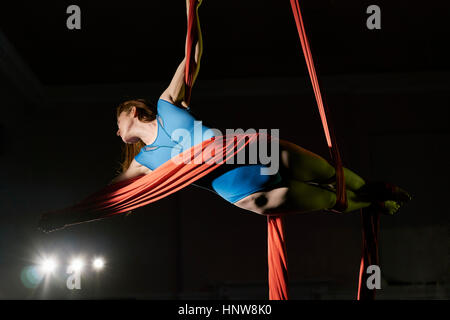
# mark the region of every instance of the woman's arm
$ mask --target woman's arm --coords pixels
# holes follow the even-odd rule
[[[175,105],[181,106],[187,108],[187,104],[184,100],[185,92],[185,83],[184,79],[185,75],[185,62],[186,58],[184,58],[178,67],[169,85],[165,91],[161,94],[160,98],[169,102]]]
[[[152,170],[144,166],[139,163],[134,159],[133,159],[128,169],[124,172],[115,177],[109,184],[113,184],[121,181],[150,173]]]
[[[185,93],[185,72],[186,62],[187,40],[187,36],[186,34],[185,56],[179,65],[168,87],[162,94],[159,98],[169,102],[175,105],[182,106],[180,107],[188,108],[188,104],[184,101]],[[198,63],[198,61],[201,51],[200,45],[200,41],[197,41],[195,48],[195,53],[194,58],[195,64],[191,67],[195,68]],[[189,0],[186,0],[187,17],[189,13]],[[201,34],[199,31],[199,37],[201,40]]]
[[[45,232],[48,232],[63,228],[65,225],[69,225],[75,223],[79,223],[80,215],[85,213],[71,207],[58,212],[46,212],[41,215],[39,222],[39,229]],[[124,172],[113,179],[108,185],[122,181],[131,178],[146,174],[153,171],[140,164],[134,159],[131,164],[129,168]],[[131,211],[127,212],[131,214]]]

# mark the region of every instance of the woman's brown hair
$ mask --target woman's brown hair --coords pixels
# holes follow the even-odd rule
[[[117,107],[116,114],[118,118],[122,112],[130,113],[132,107],[136,107],[136,112],[139,120],[145,122],[149,122],[153,121],[156,117],[157,112],[157,108],[151,103],[144,99],[135,99],[131,100],[128,100],[122,103]],[[137,143],[131,144],[125,143],[122,147],[122,156],[120,172],[125,172],[129,167],[135,156],[139,153],[141,148],[145,146],[145,144],[141,139]]]

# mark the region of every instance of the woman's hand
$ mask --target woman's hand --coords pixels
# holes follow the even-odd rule
[[[109,183],[109,185],[125,180],[140,176],[141,175],[147,174],[151,172],[152,170],[144,166],[139,163],[134,159],[133,159],[128,169],[117,176]]]
[[[76,220],[74,213],[69,209],[63,211],[53,212],[47,212],[42,214],[38,222],[38,229],[46,233],[62,229],[67,225],[71,224]]]

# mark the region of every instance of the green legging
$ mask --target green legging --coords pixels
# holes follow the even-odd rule
[[[336,193],[319,186],[310,184],[308,182],[323,184],[328,184],[334,180],[335,173],[335,169],[328,161],[316,154],[290,142],[285,142],[283,146],[289,150],[289,155],[288,166],[290,171],[288,182],[290,190],[289,195],[297,208],[303,212],[314,211],[332,208],[336,202]],[[349,212],[369,206],[372,203],[363,200],[355,193],[367,183],[362,178],[347,168],[343,168],[344,173],[348,204],[347,209],[343,212]]]

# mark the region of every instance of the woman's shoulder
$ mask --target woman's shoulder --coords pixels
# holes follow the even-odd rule
[[[161,109],[161,111],[165,111],[182,112],[188,112],[190,111],[190,107],[186,108],[185,107],[176,105],[174,102],[169,99],[161,97],[160,97],[157,103],[157,107],[158,113]]]
[[[159,98],[157,106],[157,113],[162,119],[165,125],[172,127],[171,124],[176,127],[181,127],[185,126],[195,120],[189,111],[182,107],[177,106],[170,102],[166,100]]]

